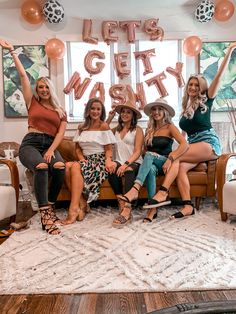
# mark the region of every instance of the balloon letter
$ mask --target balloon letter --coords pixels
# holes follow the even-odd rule
[[[74,72],[72,76],[67,84],[63,90],[64,93],[66,94],[70,94],[73,88],[74,90],[76,86],[78,84],[80,84],[80,79],[81,81],[80,74],[78,72]]]
[[[116,31],[114,30],[118,27],[118,23],[115,21],[103,21],[102,26],[102,33],[103,39],[108,45],[112,42],[115,42],[119,39],[118,38],[117,36],[112,37],[111,35]]]
[[[100,82],[96,82],[96,83],[90,93],[89,98],[89,99],[94,98],[98,98],[103,104],[105,100],[105,94],[104,83]],[[97,96],[97,93],[99,93],[99,96]]]
[[[165,75],[164,71],[154,77],[150,79],[145,81],[148,86],[155,85],[158,91],[158,93],[162,96],[160,97],[164,97],[168,96],[168,92],[166,91],[165,87],[162,82],[163,79],[166,79],[166,75]]]
[[[110,97],[114,99],[114,102],[112,104],[112,108],[113,108],[117,107],[115,106],[121,104],[125,104],[126,100],[126,86],[122,84],[116,84],[112,86],[111,86],[109,90],[109,93]]]
[[[93,44],[97,44],[98,42],[98,38],[95,38],[91,37],[92,24],[92,20],[90,19],[84,19],[83,26],[83,41],[89,43]]]
[[[185,84],[182,74],[183,63],[179,62],[177,62],[176,65],[175,69],[171,68],[172,67],[168,67],[167,66],[166,71],[175,77],[179,88],[183,87]]]
[[[90,78],[85,78],[85,79],[81,84],[81,78],[79,73],[75,71],[70,80],[67,84],[63,91],[65,94],[69,94],[74,88],[74,94],[75,92],[74,99],[80,99],[83,95],[89,84],[90,84],[91,80]]]
[[[137,83],[136,86],[136,99],[140,104],[139,109],[142,110],[143,110],[143,109],[146,105],[147,104],[146,97],[143,85],[143,83]]]
[[[155,56],[155,50],[154,48],[149,50],[138,52],[134,52],[135,58],[137,59],[141,59],[143,63],[145,71],[144,70],[143,75],[145,75],[153,72],[152,67],[150,61],[150,57]]]
[[[127,62],[126,60],[128,56],[128,53],[123,52],[123,53],[114,54],[114,60],[116,72],[118,77],[122,79],[130,74],[130,70],[124,68],[127,67]]]
[[[88,73],[89,73],[92,75],[97,74],[101,72],[105,66],[105,64],[101,62],[96,62],[96,67],[94,67],[92,66],[92,62],[94,58],[103,59],[105,59],[105,57],[104,53],[97,50],[90,50],[86,55],[84,59],[84,66]]]
[[[163,40],[164,34],[164,30],[162,28],[157,26],[159,19],[148,19],[150,20],[146,20],[144,24],[144,30],[149,36],[150,34],[150,40],[155,40],[159,39],[161,41]]]
[[[127,29],[127,38],[129,43],[134,43],[135,41],[135,28],[140,26],[141,25],[141,21],[123,21],[119,23],[119,26],[124,29]]]

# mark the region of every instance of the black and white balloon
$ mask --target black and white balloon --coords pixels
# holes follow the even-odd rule
[[[204,23],[210,21],[213,17],[215,9],[214,3],[211,1],[207,0],[203,0],[197,7],[195,11],[195,17],[199,22]]]
[[[43,13],[47,21],[50,23],[56,24],[62,22],[62,21],[64,18],[64,9],[63,7],[58,1],[54,0],[50,0],[46,2],[43,7]]]

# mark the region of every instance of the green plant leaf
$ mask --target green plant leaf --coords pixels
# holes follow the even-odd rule
[[[229,43],[222,42],[219,42],[215,43],[204,43],[202,49],[204,51],[210,55],[208,56],[215,57],[219,58],[224,57],[225,53],[225,51],[224,51],[229,45]]]

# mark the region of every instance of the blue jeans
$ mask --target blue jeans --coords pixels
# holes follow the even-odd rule
[[[43,156],[48,149],[51,145],[54,139],[55,138],[47,134],[41,133],[33,133],[29,133],[24,137],[19,150],[19,158],[22,164],[27,168],[33,172],[34,176],[34,186],[35,194],[39,207],[44,207],[42,206],[48,205],[48,202],[55,203],[56,200],[59,193],[64,180],[65,168],[54,168],[54,164],[57,162],[65,163],[60,154],[56,149],[54,152],[55,158],[52,158],[50,163],[48,163],[48,168],[40,169],[36,166],[41,163],[45,163]],[[50,178],[50,185],[49,182],[49,176]]]
[[[156,193],[156,176],[159,175],[164,175],[164,173],[162,167],[165,162],[166,162],[167,158],[167,157],[163,156],[150,152],[146,152],[142,163],[139,169],[138,175],[137,176],[135,182],[141,185],[142,186],[146,179],[146,186],[148,195],[148,199],[151,199]]]

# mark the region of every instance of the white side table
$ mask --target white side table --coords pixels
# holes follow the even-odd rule
[[[229,181],[224,184],[223,191],[223,211],[226,213],[236,215],[236,179],[232,179],[234,180]]]

